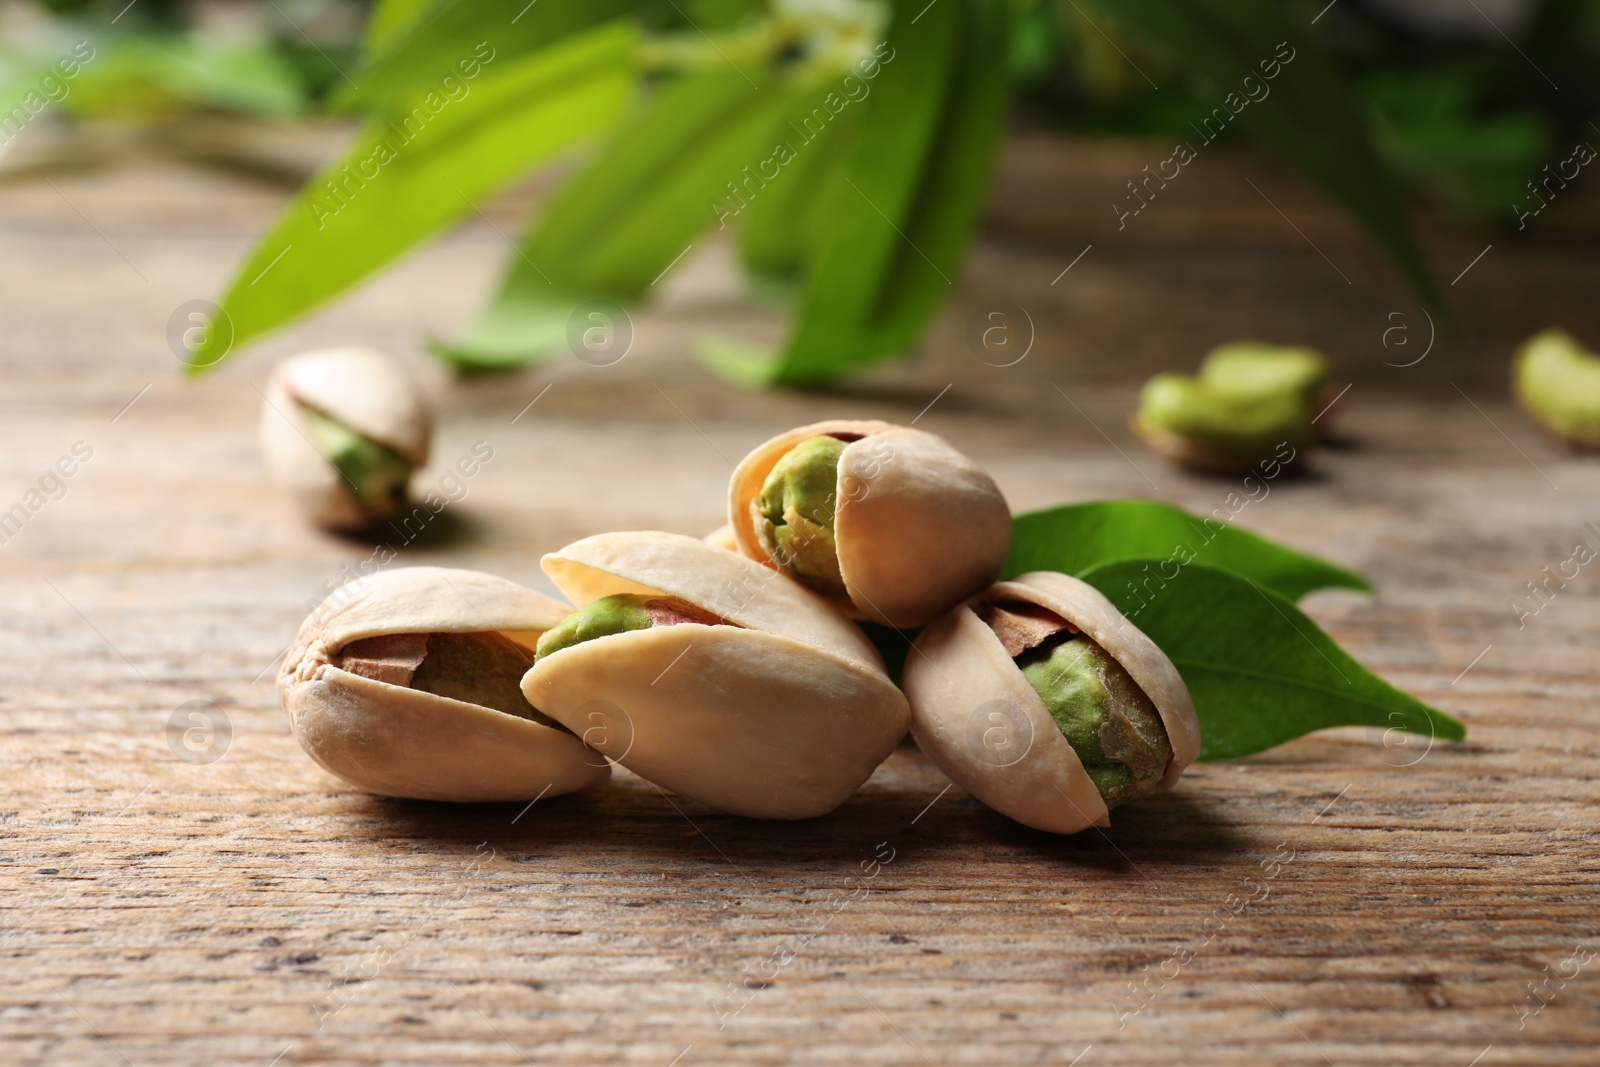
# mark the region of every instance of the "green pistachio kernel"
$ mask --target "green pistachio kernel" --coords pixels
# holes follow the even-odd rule
[[[1538,334],[1523,345],[1517,353],[1514,370],[1515,391],[1525,409],[1551,431],[1575,446],[1600,449],[1600,356],[1586,350],[1568,333],[1551,329]]]
[[[760,495],[751,503],[755,532],[761,547],[782,571],[818,593],[836,600],[848,599],[838,560],[834,529],[839,457],[848,443],[832,436],[822,435],[803,440],[782,457],[765,480]]]
[[[1072,747],[1109,808],[1156,792],[1173,752],[1161,717],[1151,701],[1116,660],[1085,635],[1065,632],[1018,657],[1017,662],[1031,686],[1038,693],[1067,741]]]
[[[685,624],[714,625],[736,625],[681,598],[661,595],[617,594],[599,599],[569,616],[542,636],[537,645],[537,656],[542,657],[580,643],[612,635],[655,627]]]
[[[654,624],[647,606],[655,597],[636,594],[618,594],[599,599],[569,616],[538,639],[537,656],[542,657],[583,642],[626,632],[647,629]]]
[[[300,410],[313,442],[335,467],[363,513],[372,519],[379,520],[394,515],[405,502],[412,464],[408,458],[382,444],[367,438],[309,405],[301,404]]]
[[[1215,390],[1199,379],[1174,374],[1159,374],[1148,380],[1141,393],[1138,422],[1145,430],[1188,439],[1198,450],[1246,465],[1267,458],[1285,443],[1297,450],[1310,446],[1313,436],[1312,415],[1299,397],[1291,393],[1268,394],[1242,402]]]
[[[1239,403],[1254,403],[1273,397],[1292,396],[1308,407],[1313,406],[1332,378],[1332,369],[1321,354],[1311,348],[1278,346],[1256,343],[1239,343],[1216,347],[1201,362],[1199,378],[1211,390]]]

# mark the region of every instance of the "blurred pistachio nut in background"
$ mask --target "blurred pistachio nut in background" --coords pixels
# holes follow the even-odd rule
[[[1153,376],[1141,390],[1139,408],[1130,421],[1131,427],[1150,449],[1183,466],[1219,474],[1250,473],[1270,463],[1289,464],[1314,444],[1313,415],[1298,396],[1284,391],[1241,402],[1193,377],[1164,373]]]
[[[282,361],[274,369],[265,392],[260,424],[260,443],[272,478],[288,489],[299,506],[315,524],[331,529],[358,530],[395,515],[404,505],[411,473],[427,461],[433,421],[416,386],[393,360],[379,352],[359,347],[310,351]]]
[[[1201,362],[1198,377],[1212,391],[1237,404],[1249,404],[1283,396],[1295,397],[1314,422],[1318,436],[1327,437],[1335,413],[1330,408],[1341,390],[1333,381],[1333,369],[1322,353],[1307,347],[1279,346],[1255,342],[1239,342],[1213,348]]]
[[[462,802],[520,800],[569,792],[607,780],[610,764],[560,724],[526,702],[519,681],[534,660],[538,639],[570,613],[569,606],[507,580],[474,571],[420,567],[377,573],[335,590],[304,622],[278,676],[278,697],[300,744],[323,768],[364,790],[381,795]]]
[[[992,479],[937,435],[884,422],[837,420],[800,427],[771,439],[747,455],[735,471],[730,486],[729,517],[740,553],[785,573],[857,617],[900,628],[923,625],[963,599],[985,588],[997,576],[1009,549],[1011,522],[1007,504]]]
[[[1200,728],[1188,691],[1172,662],[1096,589],[1072,577],[1050,572],[1033,572],[995,586],[951,611],[920,634],[905,667],[904,688],[912,708],[912,731],[920,747],[950,778],[996,810],[1033,828],[1065,834],[1109,823],[1109,808],[1171,787],[1200,751]]]
[[[1513,371],[1514,392],[1521,405],[1545,429],[1572,447],[1600,451],[1600,355],[1586,349],[1564,330],[1545,330],[1527,341],[1516,353]]]
[[[584,737],[595,748],[657,785],[731,813],[760,818],[808,818],[830,812],[864,782],[907,732],[910,712],[867,638],[826,600],[759,563],[690,537],[655,531],[592,536],[544,557],[542,566],[579,612],[548,634],[521,686],[528,701]],[[594,707],[606,708],[604,728],[590,731]]]

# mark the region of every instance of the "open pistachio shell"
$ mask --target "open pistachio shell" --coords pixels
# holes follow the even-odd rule
[[[276,365],[265,389],[260,424],[260,442],[270,472],[314,522],[333,529],[358,529],[386,516],[384,506],[359,500],[350,482],[317,443],[318,435],[306,408],[397,457],[400,462],[417,468],[427,462],[431,433],[431,417],[416,386],[392,359],[374,350],[352,347],[305,352]]]
[[[831,811],[865,781],[905,734],[910,720],[905,698],[884,674],[879,656],[865,636],[825,600],[765,566],[688,536],[637,531],[589,537],[543,558],[544,570],[580,609],[600,598],[626,593],[679,598],[727,624],[683,623],[617,633],[541,655],[521,684],[528,701],[570,728],[591,745],[653,783],[728,812],[758,818],[809,818]]]
[[[935,434],[878,421],[833,420],[800,427],[769,440],[746,456],[734,473],[730,488],[729,517],[740,553],[769,566],[778,566],[759,539],[752,510],[771,471],[798,445],[816,436],[833,435],[846,442],[838,458],[837,483],[833,501],[833,530],[839,573],[847,596],[834,601],[854,616],[905,629],[926,624],[956,603],[986,587],[997,576],[1010,547],[1011,519],[1006,501],[991,478]]]
[[[729,551],[738,552],[738,545],[731,524],[724,524],[706,535],[703,540],[707,543]]]
[[[299,743],[316,762],[335,775],[369,792],[390,796],[466,802],[528,799],[570,792],[608,779],[609,764],[570,732],[482,705],[379,680],[341,668],[342,653],[356,642],[398,634],[498,634],[532,658],[538,637],[568,614],[568,606],[510,581],[473,571],[420,567],[374,574],[339,588],[305,620],[280,672],[277,693]]]
[[[948,613],[921,633],[906,663],[903,684],[912,708],[912,732],[922,750],[953,780],[993,808],[1026,825],[1051,832],[1070,833],[1109,823],[1109,811],[1077,754],[996,634],[974,609],[985,601],[1016,601],[1037,604],[1070,623],[1117,661],[1155,706],[1173,749],[1159,788],[1170,788],[1199,753],[1200,731],[1193,704],[1177,670],[1159,648],[1092,586],[1061,573],[1033,572],[997,585]]]

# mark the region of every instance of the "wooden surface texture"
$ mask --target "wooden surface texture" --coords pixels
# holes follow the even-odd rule
[[[711,327],[776,337],[780,324],[735,299],[726,249],[699,246],[637,321],[634,351],[608,369],[566,359],[524,375],[453,383],[419,351],[422,337],[460,331],[508,254],[498,232],[480,220],[198,383],[183,382],[165,340],[169,314],[187,299],[211,298],[286,195],[249,168],[211,169],[152,155],[76,172],[51,163],[0,188],[0,509],[11,507],[80,441],[93,454],[0,550],[0,1061],[9,1064],[638,1064],[1426,1064],[1432,1067],[1592,1064],[1600,1057],[1600,744],[1600,562],[1585,567],[1518,624],[1525,585],[1600,539],[1600,459],[1571,456],[1545,442],[1505,398],[1505,360],[1516,339],[1556,322],[1600,341],[1600,256],[1583,221],[1524,240],[1429,229],[1444,283],[1493,243],[1454,286],[1467,342],[1424,352],[1428,324],[1384,267],[1338,217],[1284,175],[1218,151],[1121,233],[1107,204],[1145,156],[1020,137],[1008,150],[988,231],[946,311],[915,358],[827,393],[752,395],[720,386],[686,356],[694,336]],[[274,357],[315,344],[358,341],[399,352],[431,386],[442,424],[426,486],[480,439],[495,457],[396,563],[477,567],[544,586],[538,556],[588,532],[639,527],[700,533],[716,525],[731,463],[775,430],[830,415],[920,421],[990,468],[1017,510],[1106,496],[1147,496],[1212,513],[1238,485],[1176,473],[1136,445],[1123,423],[1145,373],[1191,366],[1209,344],[1247,337],[1322,344],[1348,375],[1346,443],[1237,513],[1233,522],[1368,572],[1378,595],[1316,594],[1306,607],[1358,660],[1469,725],[1465,744],[1406,742],[1367,729],[1320,733],[1243,762],[1197,765],[1173,792],[1115,813],[1111,830],[1055,839],[991,814],[906,746],[833,816],[791,825],[728,818],[622,773],[606,789],[536,804],[468,807],[386,800],[352,792],[301,754],[271,691],[272,666],[310,604],[373,549],[306,529],[266,479],[254,443],[258,392]],[[1025,309],[1036,336],[1025,360],[995,368],[968,344],[968,324],[1001,304]],[[197,705],[226,715],[214,762],[188,763],[171,746]],[[276,145],[291,172],[320,141]]]

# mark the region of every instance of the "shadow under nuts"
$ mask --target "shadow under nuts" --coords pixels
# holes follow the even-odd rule
[[[826,814],[846,799],[889,754],[910,726],[906,700],[884,673],[879,655],[861,632],[823,598],[752,560],[690,537],[654,531],[591,536],[543,558],[542,567],[579,610],[544,635],[521,687],[528,701],[630,770],[663,788],[731,813],[760,818],[800,819]]]
[[[994,809],[1036,829],[1066,834],[1109,823],[1109,808],[1171,787],[1200,751],[1200,731],[1192,701],[1175,667],[1160,649],[1092,586],[1064,574],[1035,572],[1001,583],[950,612],[923,632],[905,666],[904,687],[912,708],[912,732],[922,749],[948,776]]]
[[[839,420],[804,426],[775,437],[751,452],[736,469],[730,487],[729,518],[739,552],[784,573],[858,618],[903,628],[925,625],[953,604],[984,589],[998,575],[1010,545],[1011,521],[1006,502],[991,478],[935,434],[881,422]]]
[[[515,583],[475,571],[420,567],[375,574],[339,588],[305,620],[278,677],[278,695],[300,745],[326,770],[367,791],[390,796],[463,802],[517,800],[562,794],[607,780],[608,761],[524,698],[519,681],[533,661],[537,640],[569,614],[568,606]]]

